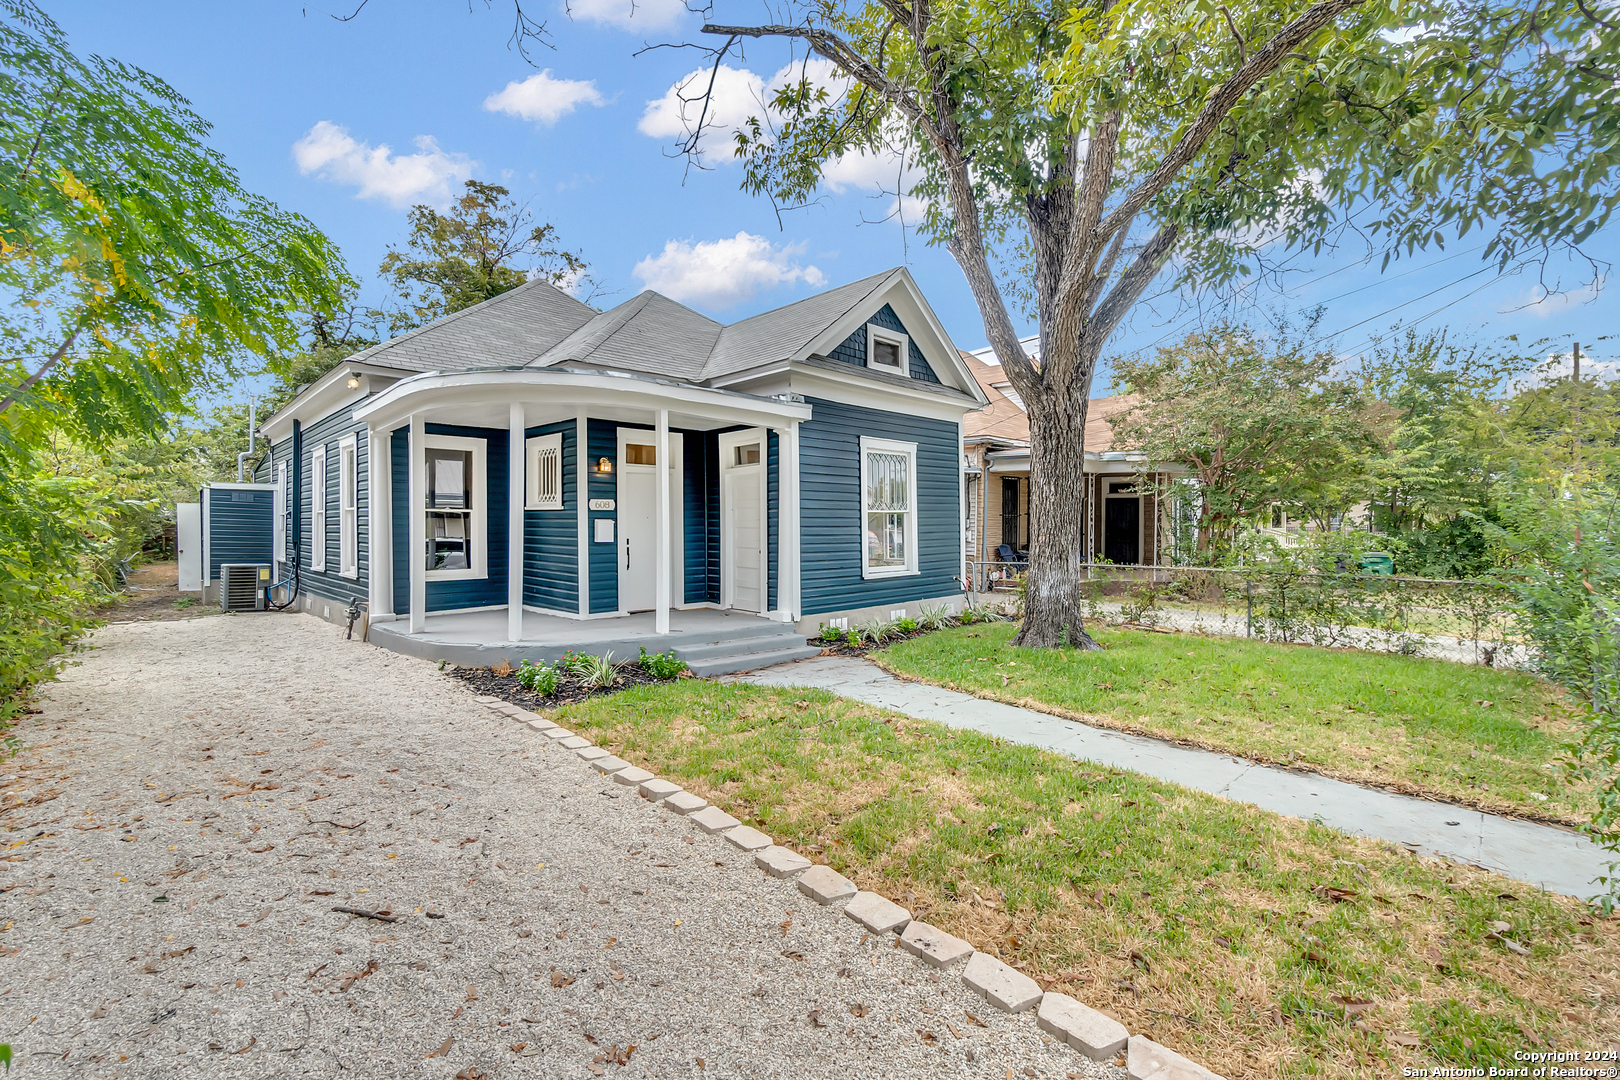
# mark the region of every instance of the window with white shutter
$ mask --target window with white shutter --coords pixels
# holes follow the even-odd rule
[[[526,508],[532,510],[563,510],[562,433],[555,433],[526,439],[527,477]]]

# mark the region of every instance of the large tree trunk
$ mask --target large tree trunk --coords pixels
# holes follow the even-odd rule
[[[1082,432],[1088,401],[1072,399],[1076,392],[1084,395],[1089,380],[1078,380],[1083,387],[1048,386],[1044,392],[1026,399],[1031,432],[1030,515],[1030,566],[1026,577],[1022,628],[1013,643],[1028,647],[1073,647],[1090,650],[1101,648],[1083,629],[1084,603],[1081,587],[1086,571],[1086,481]]]

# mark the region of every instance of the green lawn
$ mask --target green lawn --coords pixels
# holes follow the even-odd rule
[[[1009,623],[951,628],[899,643],[873,656],[896,672],[949,687],[1097,723],[1482,808],[1577,824],[1588,819],[1594,800],[1591,788],[1567,783],[1562,765],[1576,736],[1562,692],[1527,674],[1390,654],[1255,642],[1237,638],[1090,628],[1105,651],[1027,650],[1007,645],[1016,628]]]
[[[687,681],[635,689],[556,710],[556,721],[703,796],[749,823],[1003,959],[1231,1077],[1389,1077],[1405,1065],[1510,1065],[1513,1050],[1555,1043],[1560,1048],[1608,1046],[1615,1032],[1614,1009],[1601,1005],[1618,959],[1620,924],[1591,918],[1582,906],[1469,868],[1422,861],[1383,845],[1155,781],[817,693]],[[1531,955],[1517,956],[1487,934],[1498,921]]]

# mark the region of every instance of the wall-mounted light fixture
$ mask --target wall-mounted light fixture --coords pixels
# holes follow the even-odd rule
[[[360,385],[360,380],[357,374],[351,373],[347,381],[347,387],[352,390],[354,389],[358,389]]]
[[[598,459],[598,471],[605,474],[613,471],[612,461],[607,457],[603,456]]]

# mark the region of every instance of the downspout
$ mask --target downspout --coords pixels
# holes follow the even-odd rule
[[[242,484],[244,477],[244,461],[255,453],[256,415],[256,397],[250,396],[250,424],[249,429],[250,443],[248,451],[237,454],[237,482]]]

